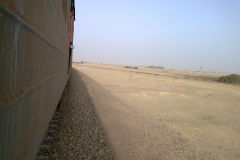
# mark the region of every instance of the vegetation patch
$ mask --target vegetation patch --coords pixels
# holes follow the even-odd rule
[[[124,66],[124,68],[137,69],[139,68],[136,66]]]
[[[164,69],[164,67],[160,66],[146,66],[149,68],[162,69]]]
[[[240,84],[240,75],[234,74],[230,74],[232,75],[224,76],[220,77],[218,81],[220,82],[234,84]]]

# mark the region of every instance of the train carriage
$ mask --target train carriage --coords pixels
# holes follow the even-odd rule
[[[71,72],[73,37],[75,13],[74,0],[0,0],[0,159],[3,160],[19,159],[23,160],[34,159],[42,141],[49,122],[56,108],[68,79]]]

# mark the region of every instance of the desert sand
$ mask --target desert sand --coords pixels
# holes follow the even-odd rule
[[[211,73],[148,68],[140,67],[138,69],[124,68],[124,66],[84,63],[85,64],[74,63],[73,68],[74,76],[81,77],[93,103],[94,109],[102,124],[108,140],[114,152],[116,159],[123,160],[147,160],[151,159],[174,160],[206,159],[227,160],[240,160],[240,86],[220,83],[215,80],[223,74]]]

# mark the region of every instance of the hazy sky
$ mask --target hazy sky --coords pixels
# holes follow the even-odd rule
[[[137,65],[160,65],[169,68],[195,70],[199,70],[201,65],[206,71],[233,72],[240,73],[240,0],[140,0],[76,0],[76,14],[74,44],[74,61],[86,61],[102,63]]]

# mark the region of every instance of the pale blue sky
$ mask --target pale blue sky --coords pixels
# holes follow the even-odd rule
[[[74,61],[86,61],[104,63],[131,65],[160,65],[169,68],[193,70],[198,70],[201,65],[205,71],[214,71],[223,72],[240,73],[240,0],[139,0],[76,0],[76,14],[74,44]]]

